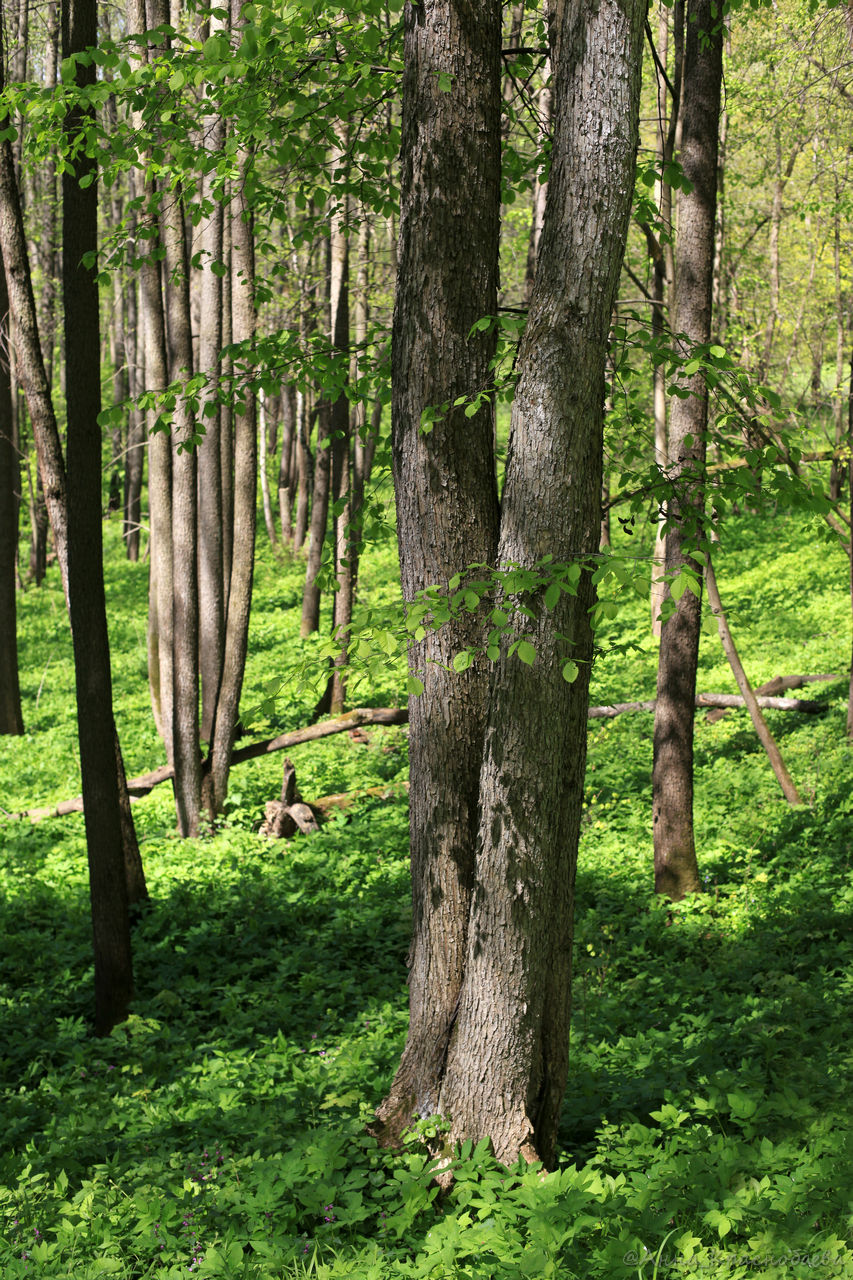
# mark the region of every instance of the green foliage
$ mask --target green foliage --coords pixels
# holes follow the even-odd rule
[[[156,793],[135,807],[153,902],[134,927],[137,993],[132,1020],[103,1041],[88,1038],[90,944],[82,819],[2,827],[0,1108],[5,1122],[0,1172],[0,1270],[5,1277],[168,1279],[186,1274],[242,1280],[300,1277],[451,1280],[693,1275],[812,1279],[853,1276],[853,1188],[847,1011],[853,969],[849,759],[843,744],[844,684],[821,686],[826,717],[772,717],[788,763],[812,808],[786,807],[742,713],[697,729],[697,825],[705,894],[673,907],[651,894],[649,719],[626,716],[592,729],[579,871],[571,1070],[557,1170],[497,1167],[484,1142],[454,1152],[452,1188],[439,1195],[425,1142],[441,1141],[442,1118],[419,1120],[400,1154],[382,1152],[364,1130],[393,1073],[405,1032],[409,898],[405,804],[367,799],[315,836],[286,844],[254,835],[264,800],[278,792],[280,761],[260,761],[234,771],[227,825],[201,843],[175,840],[170,800]],[[766,526],[738,521],[715,563],[745,662],[756,682],[780,671],[841,669],[846,660],[849,623],[844,556],[830,545],[803,557],[803,519],[789,516]],[[53,582],[21,597],[27,741],[0,743],[0,773],[7,808],[74,791],[74,726],[62,597]],[[156,761],[144,684],[144,567],[115,563],[115,530],[108,524],[108,583],[122,735],[135,770]],[[340,738],[298,749],[297,775],[306,797],[404,777],[404,730],[374,730],[367,748]],[[247,684],[257,690],[287,664],[295,639],[301,573],[261,550]],[[649,696],[654,688],[654,650],[646,636],[647,602],[632,594],[614,619],[602,618],[592,697],[610,701]],[[392,591],[393,550],[372,547],[362,570],[370,598]],[[718,645],[705,638],[699,679],[704,687],[732,687]],[[290,688],[277,709],[277,728],[304,723],[307,707]],[[399,667],[375,693],[394,702],[404,672]]]

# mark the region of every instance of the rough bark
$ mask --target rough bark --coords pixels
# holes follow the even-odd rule
[[[584,774],[591,637],[588,622],[594,591],[585,574],[575,596],[564,594],[551,612],[540,598],[527,601],[535,617],[516,616],[518,632],[530,635],[537,654],[532,666],[503,651],[493,678],[480,787],[479,843],[463,984],[437,1108],[451,1118],[453,1138],[490,1136],[498,1159],[508,1162],[522,1155],[552,1163],[568,1068],[573,896]],[[571,2],[555,12],[550,32],[554,77],[554,148],[543,232],[528,322],[520,353],[500,528],[498,563],[532,565],[548,552],[563,563],[598,551],[606,341],[621,268],[633,191],[645,4],[604,2],[595,7]],[[570,653],[581,669],[571,685],[561,675],[567,655],[561,635],[572,637]]]
[[[694,189],[678,193],[677,269],[673,328],[690,345],[710,341],[719,114],[722,72],[722,28],[712,0],[688,0],[685,51],[681,166]],[[678,899],[701,888],[693,830],[693,723],[701,605],[700,597],[686,590],[662,628],[654,731],[653,816],[656,891]],[[700,478],[706,459],[707,389],[702,372],[681,381],[689,397],[675,399],[670,409],[669,474],[676,491],[667,506],[666,574],[677,575],[689,564],[689,554],[701,533],[702,493]]]
[[[497,546],[498,506],[494,466],[492,405],[484,404],[470,420],[453,402],[488,387],[494,343],[491,334],[469,334],[477,319],[497,312],[500,155],[500,6],[493,0],[426,0],[406,6],[400,242],[392,346],[393,391],[392,420],[393,462],[403,594],[407,602],[430,583],[444,584],[470,562],[493,563]],[[413,934],[409,965],[410,1025],[403,1056],[389,1094],[378,1111],[378,1131],[391,1142],[413,1119],[437,1110],[448,1037],[453,1026],[464,972],[477,825],[478,784],[487,708],[488,669],[479,659],[460,675],[448,669],[456,653],[475,642],[481,627],[471,616],[457,620],[410,647],[409,662],[425,685],[422,697],[410,699],[410,820],[413,899]],[[429,434],[420,428],[424,409],[444,407]],[[452,76],[452,93],[439,88],[439,72]]]
[[[0,735],[20,735],[24,732],[19,682],[16,618],[16,565],[17,539],[16,482],[18,473],[13,440],[11,377],[8,360],[8,299],[3,269],[0,261]]]
[[[95,268],[82,265],[84,255],[97,251],[97,190],[95,163],[81,154],[62,177],[63,267],[62,277],[65,336],[67,451],[68,553],[68,595],[74,653],[78,735],[84,801],[94,945],[96,1034],[105,1034],[126,1018],[133,992],[132,958],[117,765],[120,758],[113,719],[111,675],[102,560],[100,392],[99,305]],[[63,8],[63,54],[65,58],[97,44],[97,9],[95,0],[69,0]],[[72,108],[65,123],[72,136],[87,125],[83,112]],[[77,84],[95,83],[95,66],[77,66]]]

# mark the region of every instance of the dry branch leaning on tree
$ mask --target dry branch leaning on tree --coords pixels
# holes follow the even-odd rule
[[[408,724],[408,710],[404,708],[357,708],[341,716],[238,748],[232,753],[231,766],[308,742],[351,731],[365,725],[390,726]],[[80,812],[83,808],[82,797],[78,796],[55,805],[4,814],[6,821],[28,819],[33,822]],[[155,770],[127,781],[127,788],[132,801],[142,798],[159,785],[174,777],[172,766],[164,765]],[[806,699],[758,696],[759,706],[767,709],[819,714],[827,709],[826,704]],[[655,699],[588,707],[587,719],[609,719],[625,713],[654,711]],[[696,707],[730,710],[745,707],[744,699],[738,695],[708,692],[696,695]],[[778,677],[761,688],[796,688],[807,683],[843,679],[839,673]],[[312,808],[322,810],[332,807],[344,807],[351,802],[351,793],[341,793],[315,800]],[[368,789],[360,794],[385,794],[386,787]]]

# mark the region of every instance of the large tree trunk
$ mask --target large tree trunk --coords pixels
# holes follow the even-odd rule
[[[0,260],[0,734],[19,735],[24,731],[20,696],[16,620],[16,563],[17,541],[16,482],[18,474],[13,439],[11,379],[8,358],[8,298],[2,264]]]
[[[529,636],[537,653],[532,666],[503,651],[493,680],[480,789],[479,846],[468,936],[465,974],[438,1104],[456,1138],[490,1136],[498,1159],[509,1162],[522,1155],[552,1163],[568,1067],[573,897],[584,775],[591,637],[588,622],[594,591],[585,572],[575,596],[563,593],[552,612],[540,598],[526,601],[536,616],[515,615],[518,632]],[[501,517],[498,563],[532,566],[549,552],[561,563],[597,552],[599,539],[602,436],[607,339],[622,263],[633,189],[645,3],[606,0],[597,6],[571,2],[558,12],[552,31],[554,82],[554,147],[544,225],[527,329],[523,338]],[[568,655],[579,664],[577,679],[569,684],[561,674]],[[522,602],[507,598],[509,612]]]
[[[493,336],[470,330],[478,319],[497,312],[500,156],[500,7],[496,0],[426,0],[406,6],[400,247],[393,329],[393,460],[403,594],[408,602],[430,583],[445,584],[470,562],[493,563],[497,547],[498,503],[494,468],[492,406],[486,403],[470,420],[453,402],[489,386]],[[410,954],[410,1022],[407,1043],[390,1093],[378,1111],[380,1133],[391,1142],[417,1116],[437,1111],[447,1048],[463,980],[477,827],[478,785],[486,718],[489,672],[481,658],[461,674],[448,669],[457,653],[480,640],[481,623],[467,614],[410,647],[409,662],[424,684],[424,694],[410,700],[410,819],[414,934]],[[428,434],[420,428],[423,411],[447,406]],[[439,72],[452,76],[452,92],[438,88]]]
[[[133,991],[130,931],[117,765],[119,760],[113,718],[110,660],[102,563],[100,394],[99,305],[95,268],[82,265],[84,256],[97,250],[97,192],[95,163],[81,155],[62,177],[63,235],[63,294],[65,335],[67,430],[68,592],[75,665],[78,727],[94,940],[96,1033],[106,1034],[127,1016]],[[67,58],[97,44],[97,10],[95,0],[69,0],[63,9],[63,56]],[[87,124],[83,112],[72,109],[65,121],[72,136]],[[95,65],[77,66],[77,84],[95,83]]]
[[[685,54],[681,161],[692,191],[679,190],[674,330],[693,345],[710,341],[719,115],[722,73],[723,31],[712,0],[688,0]],[[676,603],[674,612],[662,626],[654,729],[653,814],[656,890],[676,900],[700,888],[693,827],[693,723],[701,609],[700,597],[687,590]],[[669,468],[676,487],[674,499],[668,504],[665,567],[669,576],[678,574],[690,563],[689,554],[701,535],[703,498],[700,477],[705,462],[708,403],[706,382],[701,371],[681,383],[690,396],[673,400],[670,413]]]

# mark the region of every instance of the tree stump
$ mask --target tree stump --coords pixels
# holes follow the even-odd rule
[[[317,819],[311,807],[303,802],[297,790],[295,767],[289,757],[284,763],[281,795],[279,800],[267,802],[265,809],[265,819],[260,828],[260,833],[275,838],[290,838],[298,831],[306,833],[319,831]]]

